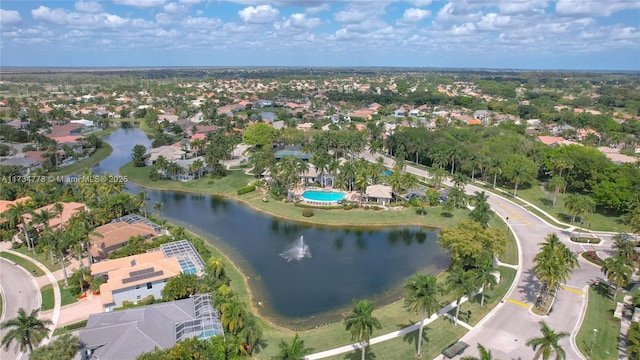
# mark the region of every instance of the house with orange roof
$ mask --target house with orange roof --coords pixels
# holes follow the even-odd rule
[[[559,144],[563,142],[564,138],[563,137],[551,136],[537,136],[536,140],[546,145],[550,146],[554,146]]]
[[[97,227],[93,232],[96,234],[90,236],[91,241],[90,250],[91,256],[97,260],[102,260],[107,258],[111,252],[125,246],[132,237],[140,236],[149,242],[160,234],[146,223],[140,222],[130,224],[124,221],[118,222],[113,222]]]
[[[25,196],[14,200],[0,200],[0,214],[1,214],[8,210],[10,207],[15,206],[18,204],[23,204],[28,202],[32,200],[29,196]]]
[[[62,210],[59,214],[55,209],[55,204],[50,204],[32,211],[35,214],[39,214],[44,210],[55,215],[48,221],[49,228],[53,230],[63,227],[73,215],[79,212],[89,210],[85,204],[76,202],[59,202],[62,206]],[[30,212],[23,215],[24,222],[30,223],[33,219],[33,216]],[[39,229],[43,227],[42,225],[38,224]]]
[[[91,273],[93,277],[102,276],[107,280],[100,287],[100,296],[105,312],[109,312],[118,307],[122,307],[125,301],[135,303],[151,295],[156,299],[160,299],[162,290],[167,280],[183,273],[178,258],[174,257],[165,258],[163,251],[154,251],[127,257],[94,263],[91,267]]]

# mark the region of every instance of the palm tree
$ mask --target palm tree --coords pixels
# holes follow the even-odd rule
[[[493,182],[493,189],[495,189],[496,188],[497,176],[503,172],[503,163],[501,159],[497,158],[493,158],[490,162],[489,167],[489,172],[494,175]]]
[[[30,208],[29,205],[22,202],[17,203],[9,205],[8,210],[3,214],[8,221],[10,226],[13,228],[17,226],[22,223],[26,241],[29,251],[33,250],[33,244],[32,240],[29,235],[29,223],[23,215],[30,212]]]
[[[30,353],[46,337],[48,337],[49,330],[47,326],[53,323],[49,320],[38,320],[38,313],[39,309],[35,309],[27,316],[25,309],[19,308],[17,317],[6,321],[0,324],[0,329],[10,329],[1,340],[1,345],[7,350],[12,342],[17,342],[16,347],[23,352],[27,351]]]
[[[632,270],[631,267],[633,264],[630,259],[628,259],[621,254],[619,254],[613,257],[606,258],[601,269],[609,281],[611,288],[611,283],[616,283],[616,291],[613,300],[615,302],[618,293],[621,287],[629,283],[631,279]]]
[[[51,232],[50,224],[50,220],[54,218],[56,214],[46,209],[43,209],[38,212],[32,212],[32,221],[37,224],[43,225],[44,232]],[[53,252],[53,248],[51,243],[49,247],[51,261],[51,265],[55,264],[54,263]],[[55,241],[55,239],[52,240]]]
[[[564,360],[566,357],[566,353],[558,343],[563,338],[569,336],[569,333],[565,332],[556,333],[554,330],[550,329],[544,321],[540,321],[542,336],[543,337],[533,338],[527,341],[526,345],[531,347],[535,352],[533,360],[541,359],[546,360],[551,358],[552,353],[555,353],[555,360]]]
[[[553,176],[547,183],[547,187],[550,193],[553,192],[553,196],[552,207],[555,207],[557,199],[557,197],[560,192],[566,185],[566,181],[562,177],[558,176]]]
[[[432,275],[425,275],[417,274],[410,278],[405,285],[405,306],[412,312],[419,313],[421,317],[418,339],[418,348],[416,356],[422,357],[421,349],[423,334],[425,314],[429,316],[438,310],[439,306],[438,301],[438,296],[441,292],[441,289],[437,283],[436,277]]]
[[[472,273],[469,271],[465,271],[458,265],[454,265],[450,270],[446,280],[447,284],[447,291],[455,297],[456,301],[456,312],[454,320],[454,325],[457,326],[459,315],[461,298],[472,293],[473,289]]]
[[[630,359],[634,360],[638,360],[640,357],[640,322],[632,322],[628,331],[627,338],[627,352]]]
[[[534,257],[535,264],[533,270],[536,275],[544,285],[544,298],[546,299],[550,292],[558,287],[560,283],[567,280],[575,268],[579,267],[577,255],[573,252],[561,242],[555,233],[546,235],[544,243],[538,244],[542,246],[540,250]]]
[[[469,216],[475,221],[481,224],[484,228],[488,228],[488,223],[491,218],[492,211],[487,201],[488,197],[484,191],[480,192],[476,191],[474,197],[471,198],[471,201],[475,208],[470,212]]]
[[[275,360],[299,360],[304,358],[304,357],[312,352],[312,349],[306,348],[304,345],[304,341],[299,338],[298,332],[296,332],[295,335],[290,344],[281,339],[279,346],[279,352],[270,359]]]
[[[361,347],[362,351],[362,360],[365,360],[365,349],[369,342],[374,328],[379,329],[383,328],[380,322],[372,313],[374,308],[374,303],[368,300],[356,300],[354,303],[353,313],[348,316],[344,319],[344,322],[346,329],[350,334],[352,340],[357,340]]]
[[[615,241],[612,247],[616,252],[618,254],[628,259],[632,260],[638,254],[635,243],[632,240],[631,236],[627,234],[623,233],[618,233],[611,238]]]
[[[434,181],[434,187],[439,188],[442,182],[446,177],[447,173],[446,172],[443,168],[439,167],[436,168],[431,170],[431,174]]]
[[[477,347],[480,354],[480,357],[464,357],[460,360],[492,360],[493,358],[490,351],[486,349],[483,345],[477,343]]]
[[[580,200],[580,196],[575,194],[571,194],[566,197],[564,201],[564,205],[567,210],[568,210],[570,215],[571,215],[571,223],[575,222],[575,218],[577,214],[577,210],[579,207]]]
[[[244,323],[244,319],[246,316],[246,312],[243,304],[236,299],[232,299],[232,300],[221,305],[221,315],[220,319],[223,325],[227,328],[229,332],[235,334],[242,328]]]
[[[496,268],[491,258],[487,257],[483,262],[482,260],[477,267],[472,270],[476,285],[482,288],[481,306],[484,306],[485,294],[486,290],[492,288],[497,285],[497,280],[495,274]]]

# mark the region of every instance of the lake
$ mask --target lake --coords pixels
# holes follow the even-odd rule
[[[227,254],[243,271],[248,278],[255,305],[262,314],[285,326],[306,327],[340,319],[342,311],[349,308],[353,299],[372,298],[380,303],[397,299],[407,278],[418,271],[436,274],[447,268],[450,258],[436,243],[437,230],[415,227],[371,228],[314,226],[291,221],[284,221],[256,211],[235,201],[207,195],[145,189],[150,206],[157,201],[163,203],[162,216],[172,222],[195,232]],[[99,164],[94,171],[117,173],[117,169],[131,160],[131,149],[136,144],[149,146],[150,142],[140,129],[119,129],[104,138],[114,149],[111,155]],[[136,194],[141,188],[128,183],[128,190]],[[300,237],[304,246],[300,250]]]

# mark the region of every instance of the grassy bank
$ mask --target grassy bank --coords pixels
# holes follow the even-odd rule
[[[24,268],[24,269],[35,277],[37,277],[45,275],[43,271],[37,266],[30,261],[22,258],[13,254],[5,252],[0,252],[0,256],[11,261]]]
[[[50,284],[44,286],[40,289],[42,297],[42,303],[41,310],[45,311],[53,309],[54,305],[54,293],[52,285]],[[76,297],[72,295],[68,288],[65,288],[64,280],[59,280],[58,284],[61,294],[61,306],[69,305],[78,301]]]
[[[93,167],[101,161],[105,159],[110,155],[113,150],[111,146],[104,141],[102,147],[98,149],[88,158],[75,163],[69,166],[63,168],[58,171],[52,173],[49,175],[56,176],[60,176],[69,175],[80,171],[84,169]]]
[[[620,321],[613,317],[616,305],[612,300],[612,296],[608,292],[607,286],[603,284],[590,286],[589,290],[587,311],[581,327],[576,337],[576,345],[583,355],[589,359],[618,359],[618,354],[617,344],[620,331]],[[598,329],[595,338],[593,335],[594,329]],[[591,345],[592,339],[594,339],[592,348]]]

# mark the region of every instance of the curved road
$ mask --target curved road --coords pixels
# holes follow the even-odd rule
[[[40,306],[40,293],[39,288],[33,277],[25,270],[21,267],[3,258],[0,258],[0,288],[2,288],[3,304],[2,322],[17,316],[18,309],[22,307],[28,313]],[[0,351],[0,359],[18,359],[23,354],[16,350],[13,343],[6,352],[3,347]],[[7,331],[3,329],[0,333],[0,339],[4,336]]]
[[[532,314],[529,309],[534,303],[540,286],[532,273],[533,258],[539,250],[539,245],[547,234],[554,233],[574,251],[584,251],[584,246],[569,242],[569,231],[559,229],[549,224],[523,208],[503,197],[490,193],[488,201],[494,211],[504,219],[508,218],[507,223],[518,239],[520,260],[518,273],[514,284],[507,294],[506,301],[500,304],[486,317],[468,333],[462,339],[470,345],[464,356],[477,355],[476,344],[480,343],[490,350],[495,358],[520,360],[533,358],[534,351],[525,345],[528,339],[539,336],[540,332],[539,321],[544,320],[554,331],[577,332],[586,299],[584,292],[587,284],[596,279],[602,279],[600,269],[581,259],[579,268],[574,271],[570,280],[558,293],[550,315],[543,317]],[[560,342],[567,354],[567,359],[583,359],[568,336]],[[430,178],[428,172],[409,165],[404,170],[419,177]],[[382,155],[367,153],[360,154],[367,160],[374,161]],[[468,194],[485,190],[468,184],[465,189]],[[384,156],[387,167],[394,167],[394,160]],[[599,249],[603,249],[611,243],[607,241],[599,245]]]

